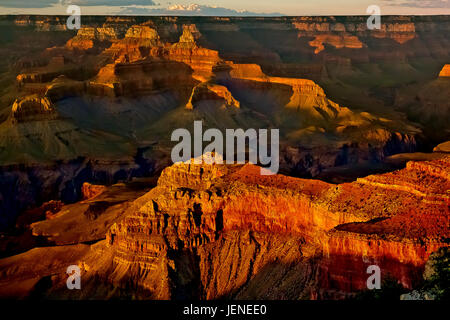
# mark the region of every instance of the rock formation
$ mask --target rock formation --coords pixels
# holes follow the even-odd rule
[[[73,49],[82,50],[88,50],[93,48],[99,46],[99,42],[104,41],[112,41],[117,39],[117,35],[115,29],[112,27],[101,27],[97,28],[93,27],[85,27],[80,29],[75,37],[71,39],[66,43],[66,47],[70,50],[75,50]]]
[[[440,144],[434,148],[434,152],[439,152],[450,153],[450,141],[448,141],[441,144]]]
[[[266,83],[270,85],[274,84],[277,85],[285,85],[292,88],[292,94],[289,101],[285,106],[289,108],[295,108],[306,107],[311,108],[314,106],[320,107],[321,105],[328,104],[324,90],[322,88],[312,81],[307,79],[283,78],[279,77],[269,77],[263,73],[260,66],[256,65],[246,65],[229,63],[231,70],[228,74],[234,79]]]
[[[102,185],[93,185],[86,182],[84,183],[83,183],[81,191],[82,192],[83,200],[85,200],[94,198],[102,193],[106,190],[106,187]]]
[[[219,85],[215,84],[207,84],[203,83],[198,85],[194,88],[190,98],[186,106],[187,109],[194,109],[197,102],[206,100],[211,101],[209,100],[219,101],[223,106],[228,107],[233,107],[240,108],[240,103],[232,95],[228,89],[224,86]]]
[[[20,100],[16,99],[12,107],[11,111],[11,115],[13,122],[22,122],[45,119],[50,120],[58,118],[58,115],[50,100],[44,97],[44,98],[36,96],[30,96]]]
[[[372,38],[383,39],[388,38],[393,40],[400,44],[404,44],[416,37],[416,31],[415,24],[407,21],[383,22],[380,29],[368,30],[366,21],[358,21],[338,22],[334,19],[322,18],[303,17],[294,19],[293,24],[294,28],[298,30],[298,37],[315,37],[309,44],[311,47],[315,47],[315,55],[321,52],[325,49],[324,45],[327,44],[339,49],[345,48],[352,49],[360,49],[366,46],[361,38]]]
[[[62,17],[13,16],[0,18],[0,24],[11,28],[13,36],[0,46],[0,160],[0,230],[12,229],[25,234],[0,236],[1,257],[17,254],[0,260],[0,296],[21,297],[41,295],[51,298],[246,299],[311,299],[346,298],[365,288],[368,265],[379,265],[383,275],[390,273],[405,287],[414,289],[430,253],[448,244],[449,172],[448,145],[440,144],[433,154],[398,155],[402,163],[392,167],[385,159],[400,152],[424,151],[449,139],[447,65],[437,79],[437,73],[450,54],[449,17],[384,17],[381,30],[367,30],[366,17],[194,18],[160,17],[85,17],[79,34],[66,30]],[[305,179],[284,176],[262,177],[257,166],[240,166],[179,164],[170,166],[170,133],[177,128],[190,128],[194,119],[211,128],[280,128],[280,172]],[[66,292],[66,266],[77,263],[83,271],[83,293]],[[153,181],[138,182],[131,178],[160,174],[157,186]],[[405,163],[405,159],[430,160]]]
[[[325,48],[324,45],[327,44],[331,45],[338,49],[345,48],[355,49],[359,49],[363,48],[363,43],[355,36],[347,35],[343,36],[333,35],[321,35],[315,37],[315,39],[309,42],[310,46],[315,47],[315,55],[326,49]]]
[[[302,261],[320,254],[322,261],[319,272],[327,272],[327,276],[320,273],[319,286],[323,293],[332,286],[337,285],[339,290],[350,292],[365,287],[364,263],[378,263],[385,272],[394,273],[405,286],[411,286],[414,276],[414,271],[422,269],[429,254],[444,244],[440,242],[448,235],[448,196],[446,192],[449,182],[448,164],[449,158],[434,162],[410,163],[406,169],[396,173],[392,181],[389,175],[374,176],[379,182],[367,182],[361,179],[352,184],[335,186],[315,181],[294,179],[281,176],[267,177],[258,176],[259,168],[249,165],[238,167],[186,165],[182,164],[172,166],[163,172],[155,189],[135,202],[126,217],[109,231],[107,241],[116,255],[116,269],[133,271],[138,262],[142,270],[150,270],[165,260],[169,269],[178,270],[183,262],[176,258],[171,262],[170,253],[188,250],[198,253],[200,260],[199,271],[206,298],[216,298],[233,294],[252,284],[250,279],[256,278],[274,256],[268,246],[272,240],[277,248],[277,237],[299,242],[300,251],[287,254],[285,260]],[[227,262],[245,269],[235,269],[231,266],[212,265],[232,246],[240,246],[245,244],[251,247]],[[348,270],[333,259],[340,256],[349,256],[358,262],[361,270]],[[139,280],[144,287],[160,292],[161,287],[155,287],[154,277],[150,274]],[[233,283],[222,282],[223,267],[233,271],[227,279]],[[251,253],[253,246],[267,253]],[[397,197],[404,199],[403,206],[393,199]],[[329,258],[335,266],[327,264]],[[384,183],[379,180],[391,180]],[[348,276],[351,271],[355,276]]]
[[[86,50],[90,49],[94,47],[95,33],[96,30],[93,28],[83,28],[78,31],[77,36],[76,36],[68,41],[66,45],[67,48],[70,49]]]
[[[259,299],[344,298],[366,287],[367,265],[377,264],[384,274],[391,274],[409,289],[422,273],[428,256],[442,246],[449,235],[448,214],[450,177],[449,168],[450,157],[439,160],[424,162],[412,162],[404,169],[390,174],[370,176],[352,183],[334,185],[314,180],[305,180],[278,175],[261,177],[259,167],[252,165],[214,165],[176,164],[163,171],[154,189],[126,205],[115,206],[114,223],[107,232],[107,239],[91,246],[89,252],[73,260],[83,269],[83,278],[87,287],[108,283],[120,287],[127,285],[144,291],[146,297],[154,299],[174,299],[184,297],[207,299],[228,298]],[[28,253],[21,256],[0,260],[1,269],[9,272],[12,261],[33,258]],[[76,238],[83,239],[92,229],[80,226]],[[23,271],[15,270],[10,277],[24,276]],[[57,284],[52,288],[54,296],[58,294]],[[54,218],[48,222],[57,228]],[[99,205],[104,199],[94,198]],[[38,271],[42,277],[48,271]],[[6,288],[4,283],[0,291],[4,293]],[[117,210],[122,210],[123,214],[117,215]]]
[[[59,76],[46,85],[45,96],[49,98],[52,102],[56,102],[60,100],[68,97],[83,96],[86,92],[86,86],[84,82],[80,81],[72,80],[64,76]]]
[[[119,158],[132,159],[141,147],[148,151],[144,156],[153,157],[155,149],[159,159],[168,159],[171,146],[167,138],[172,128],[191,126],[193,118],[203,118],[208,126],[222,128],[251,127],[277,127],[283,133],[280,162],[283,172],[302,177],[316,177],[330,168],[367,163],[369,167],[377,165],[391,154],[414,151],[417,147],[416,136],[421,134],[416,118],[407,119],[394,108],[378,105],[385,95],[370,97],[372,90],[364,81],[388,72],[391,68],[381,64],[387,61],[412,72],[421,68],[410,68],[405,58],[448,56],[443,35],[448,22],[430,22],[423,18],[399,17],[385,18],[382,31],[389,40],[365,29],[360,17],[317,17],[266,19],[250,22],[238,19],[215,19],[205,18],[183,21],[168,17],[151,18],[119,17],[86,17],[82,28],[74,38],[70,31],[50,35],[40,27],[34,38],[43,45],[42,54],[18,54],[28,48],[22,47],[32,40],[30,36],[11,49],[20,57],[6,82],[16,76],[15,87],[7,90],[12,93],[1,97],[7,106],[33,95],[47,99],[65,121],[49,122],[50,114],[26,126],[12,126],[5,122],[0,124],[0,158],[10,165],[22,162],[94,155],[97,142],[108,150],[121,150]],[[445,79],[438,79],[437,86],[415,88],[406,94],[416,102],[406,101],[405,106],[417,105],[417,118],[444,126],[446,101]],[[47,24],[55,25],[61,21],[52,17],[18,17],[10,22],[17,29]],[[393,44],[392,37],[406,37],[414,32],[415,40]],[[412,83],[423,77],[409,73],[399,78]],[[392,87],[392,99],[396,104],[402,96]],[[0,120],[6,120],[10,114],[6,110],[0,114]],[[0,49],[0,54],[7,53],[9,47]],[[439,112],[444,116],[437,119],[433,117]],[[388,78],[394,81],[395,75],[389,73]],[[433,130],[444,136],[446,131]],[[33,136],[43,139],[34,143]],[[361,89],[357,81],[353,79],[362,79]],[[439,136],[438,143],[448,138]],[[393,46],[393,50],[385,50],[386,46]],[[319,46],[321,53],[313,54]],[[35,49],[35,41],[29,45]],[[149,146],[156,141],[158,146]]]
[[[172,45],[168,51],[167,55],[170,60],[178,61],[187,64],[194,70],[193,77],[201,82],[209,80],[212,76],[213,67],[219,63],[220,59],[217,51],[199,47],[196,43],[195,38],[191,31],[193,27],[184,26],[183,33],[180,37],[179,42]]]
[[[112,44],[111,47],[105,50],[104,55],[111,57],[112,61],[129,62],[134,62],[142,59],[146,57],[151,49],[161,45],[159,36],[156,30],[148,26],[142,26],[136,25],[128,29],[124,38]]]
[[[102,68],[96,78],[89,82],[89,89],[90,93],[102,96],[141,96],[163,91],[169,89],[179,92],[181,96],[186,96],[196,83],[188,66],[172,61],[164,61],[157,58],[149,58],[142,61],[131,63],[121,63],[109,64]]]

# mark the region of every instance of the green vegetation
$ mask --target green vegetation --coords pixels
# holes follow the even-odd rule
[[[431,255],[429,260],[427,263],[424,274],[425,283],[422,290],[429,292],[435,295],[436,300],[450,300],[450,247],[443,247]]]

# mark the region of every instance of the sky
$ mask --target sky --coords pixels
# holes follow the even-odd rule
[[[367,8],[371,5],[376,5],[380,7],[382,15],[400,14],[407,15],[426,15],[441,14],[446,15],[450,14],[450,0],[193,0],[72,0],[0,0],[0,14],[46,14],[65,15],[67,8],[70,4],[80,5],[81,13],[87,15],[115,15],[119,14],[132,15],[213,15],[231,16],[240,15],[244,16],[261,15],[293,15],[297,16],[308,15],[367,15]]]

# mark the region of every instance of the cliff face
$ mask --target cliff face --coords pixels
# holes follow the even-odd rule
[[[192,77],[190,69],[185,65],[180,63],[150,58],[146,60],[133,63],[125,63],[109,64],[102,68],[96,78],[89,82],[88,87],[88,92],[93,95],[114,97],[117,96],[139,96],[155,94],[157,92],[163,92],[166,90],[171,90],[184,98],[192,89],[196,83]]]
[[[341,17],[285,17],[244,20],[240,18],[218,19],[213,17],[197,18],[192,18],[187,21],[172,17],[123,17],[119,19],[115,17],[92,17],[86,16],[83,25],[87,28],[96,28],[100,34],[104,34],[108,37],[113,34],[107,28],[113,27],[119,38],[124,34],[129,27],[142,23],[156,29],[165,41],[173,42],[183,30],[184,25],[197,34],[221,35],[232,34],[239,35],[244,34],[250,30],[254,33],[265,35],[271,42],[282,33],[294,33],[299,40],[303,39],[315,55],[325,51],[325,45],[339,49],[348,49],[362,52],[360,59],[373,59],[390,60],[395,56],[388,52],[383,52],[382,45],[378,46],[374,41],[394,43],[400,46],[412,46],[419,50],[411,52],[399,50],[401,56],[409,55],[425,57],[431,54],[444,58],[449,51],[441,44],[448,43],[448,38],[443,34],[449,30],[448,17],[396,16],[386,16],[382,18],[380,30],[368,30],[366,16]],[[58,30],[62,31],[66,29],[65,17],[41,17],[23,16],[9,22],[17,26],[30,26],[41,32]],[[280,52],[274,54],[250,43],[246,44],[252,52],[273,62],[279,60]],[[221,39],[215,39],[211,37],[208,41],[224,44],[230,49],[234,46]],[[285,55],[294,49],[282,43],[278,43]],[[232,49],[232,54],[243,56],[239,51]],[[368,47],[377,52],[371,53],[363,49]],[[351,57],[358,61],[357,55]]]
[[[84,182],[81,189],[82,195],[83,200],[90,199],[94,198],[102,193],[106,190],[106,187],[102,185],[95,185]]]
[[[113,61],[117,60],[125,62],[134,62],[144,58],[147,49],[147,53],[150,48],[160,45],[160,39],[156,30],[148,26],[140,26],[136,25],[128,29],[124,38],[112,44],[111,47],[105,50],[104,55],[111,57]]]
[[[203,101],[209,104],[213,101],[217,101],[221,107],[233,107],[240,108],[240,102],[236,100],[228,89],[224,86],[213,84],[201,84],[196,86],[193,90],[188,102],[185,107],[188,109],[194,109],[197,105]]]
[[[22,251],[40,244],[48,246],[0,261],[0,293],[11,291],[11,278],[24,285],[22,294],[31,291],[39,280],[51,280],[55,287],[46,294],[61,295],[67,265],[78,263],[83,270],[88,293],[96,291],[100,299],[131,288],[146,298],[269,298],[343,298],[365,287],[367,265],[380,265],[383,275],[390,273],[406,287],[413,287],[430,253],[448,242],[449,158],[408,164],[404,170],[372,176],[359,172],[359,165],[385,169],[383,161],[388,155],[417,149],[416,137],[448,141],[448,65],[442,69],[450,53],[449,17],[383,17],[381,30],[367,30],[367,17],[289,17],[271,18],[83,17],[83,28],[76,33],[65,29],[66,17],[0,17],[0,23],[12,29],[14,36],[0,47],[0,82],[6,86],[0,97],[0,228],[15,225],[17,214],[26,211],[17,223],[27,225],[38,219],[47,219],[32,224],[28,234],[12,242]],[[239,166],[177,164],[164,169],[155,188],[125,184],[103,187],[131,177],[152,175],[167,163],[171,146],[169,136],[175,128],[189,128],[200,118],[208,128],[280,128],[280,169],[290,175],[313,177],[326,173],[336,182],[349,170],[352,183],[335,184],[280,176],[260,177],[259,168],[251,165]],[[60,254],[78,242],[75,254]],[[46,257],[46,268],[35,267]],[[448,149],[443,143],[435,151],[444,152]],[[25,260],[29,269],[16,266]]]
[[[16,100],[12,106],[11,115],[13,122],[22,122],[29,121],[46,119],[50,120],[58,118],[58,115],[50,100],[46,98],[41,98],[37,96],[30,96],[20,100]]]
[[[156,141],[158,152],[165,153],[160,158],[168,159],[171,146],[167,138],[174,129],[191,126],[193,119],[204,119],[205,126],[221,128],[279,128],[282,134],[281,165],[283,172],[302,177],[316,177],[330,168],[355,165],[376,166],[391,154],[414,151],[418,146],[416,139],[423,129],[415,122],[426,123],[424,130],[440,135],[435,144],[447,138],[447,85],[444,76],[427,86],[421,80],[436,75],[448,56],[448,33],[450,24],[447,17],[383,17],[381,30],[367,30],[365,17],[290,17],[255,19],[228,18],[124,17],[84,17],[82,29],[75,33],[64,29],[65,17],[21,17],[0,17],[2,23],[13,28],[18,35],[14,41],[0,48],[0,55],[4,60],[0,67],[11,62],[13,68],[2,76],[11,95],[1,95],[0,130],[0,158],[3,164],[26,164],[50,159],[65,160],[82,156],[99,158],[110,149],[117,150],[116,157],[130,159],[138,153],[137,147],[148,148]],[[42,119],[26,126],[13,126],[4,120],[12,117],[12,105],[35,95],[40,100],[48,100],[64,121],[50,122],[51,114],[42,117],[38,107],[27,111],[29,117]],[[406,83],[417,83],[414,87],[400,93]],[[97,150],[92,145],[105,145]],[[36,143],[32,138],[35,134],[39,138]],[[39,145],[35,149],[23,146]]]
[[[87,50],[95,48],[96,49],[101,46],[101,42],[106,41],[113,41],[117,39],[117,35],[116,30],[112,27],[97,27],[99,28],[91,27],[86,27],[80,29],[75,37],[71,39],[66,43],[66,47],[71,50]]]
[[[253,165],[175,164],[162,171],[156,187],[145,193],[132,186],[117,185],[107,188],[91,199],[93,186],[82,187],[89,199],[73,205],[59,207],[49,220],[32,224],[33,233],[45,237],[59,245],[63,245],[102,239],[106,232],[106,240],[100,241],[73,256],[47,255],[48,263],[55,268],[35,269],[37,249],[0,261],[0,269],[10,279],[16,279],[20,289],[17,294],[26,295],[28,290],[24,286],[31,283],[29,270],[12,269],[15,263],[26,261],[33,270],[33,282],[52,273],[52,288],[40,293],[53,298],[66,296],[64,270],[56,260],[79,265],[82,270],[85,298],[92,293],[103,299],[123,290],[130,288],[142,298],[159,299],[216,299],[220,298],[243,299],[329,299],[344,298],[366,288],[367,266],[374,265],[380,266],[382,278],[393,275],[405,288],[412,288],[419,281],[429,254],[446,245],[449,235],[449,156],[438,160],[408,163],[406,168],[393,173],[370,176],[352,183],[334,185],[315,180],[306,180],[279,175],[261,176],[259,167]],[[13,295],[8,288],[8,281],[0,276],[0,295]],[[48,252],[56,252],[58,248],[49,248]]]
[[[307,21],[316,19],[301,18],[293,22],[294,27],[298,30],[298,37],[315,37],[309,43],[311,47],[316,47],[315,54],[319,53],[325,49],[324,45],[327,44],[339,49],[345,48],[354,49],[360,49],[366,46],[363,42],[366,38],[391,39],[402,45],[416,37],[416,29],[415,24],[407,21],[401,21],[389,23],[382,23],[380,29],[372,30],[368,30],[366,22],[339,22],[333,21],[321,22]]]
[[[109,279],[119,286],[127,283],[148,290],[150,297],[160,299],[187,297],[213,299],[222,297],[283,299],[308,298],[341,298],[366,287],[367,267],[373,264],[380,266],[383,275],[392,275],[409,288],[419,279],[428,256],[444,244],[449,235],[448,216],[449,157],[441,160],[408,164],[407,168],[391,174],[372,176],[350,184],[332,185],[320,181],[296,179],[283,176],[260,176],[258,167],[251,165],[240,166],[177,164],[164,170],[159,179],[157,187],[133,202],[124,213],[124,218],[113,225],[108,232],[106,241],[93,245],[91,254],[81,260],[87,276],[101,276],[108,269]],[[390,180],[390,184],[370,181]]]
[[[369,90],[352,91],[352,86],[346,86],[344,104],[335,102],[334,95],[341,90],[328,91],[333,75],[327,75],[329,65],[336,72],[353,76],[358,58],[372,51],[373,42],[383,47],[386,43],[356,26],[363,21],[339,21],[284,18],[276,21],[255,21],[194,19],[186,21],[168,18],[86,18],[84,26],[76,35],[62,31],[59,39],[40,54],[24,58],[16,63],[14,94],[17,100],[5,97],[10,109],[0,116],[14,120],[0,123],[0,159],[5,164],[20,164],[53,159],[66,161],[81,156],[94,160],[108,156],[130,159],[136,156],[138,147],[153,148],[151,144],[157,140],[158,158],[168,159],[171,146],[168,137],[175,128],[191,126],[194,118],[203,118],[206,126],[222,128],[277,127],[282,134],[281,158],[280,162],[283,172],[304,177],[315,177],[328,168],[363,163],[373,164],[384,160],[387,155],[415,150],[419,127],[388,109],[368,107],[374,100],[367,101],[359,96]],[[389,35],[414,32],[407,27],[411,22],[393,22],[381,30]],[[42,23],[35,17],[22,17],[16,23],[29,26]],[[409,41],[392,50],[399,57]],[[414,31],[421,37],[428,36],[421,26]],[[347,106],[354,94],[357,107]],[[50,37],[46,32],[38,32],[38,39]],[[50,108],[43,107],[35,101],[47,101]],[[56,24],[57,20],[47,18],[44,23]],[[419,92],[419,101],[427,99]],[[286,42],[272,41],[284,37]],[[330,45],[340,53],[330,50]],[[306,59],[309,63],[297,63]],[[321,52],[313,52],[320,47]]]
[[[197,46],[196,40],[201,36],[195,26],[196,25],[185,25],[183,28],[183,33],[180,37],[179,42],[172,45],[166,54],[169,59],[187,64],[194,70],[193,77],[202,82],[209,80],[213,74],[213,68],[220,60],[218,51],[208,49]]]

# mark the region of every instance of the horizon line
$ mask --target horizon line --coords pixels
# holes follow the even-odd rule
[[[373,16],[369,14],[361,15],[352,14],[344,15],[340,14],[336,15],[282,15],[284,14],[274,15],[267,14],[259,15],[229,15],[231,16],[223,15],[177,15],[155,14],[140,15],[126,14],[81,14],[81,16],[100,17],[106,16],[113,17],[121,16],[122,17],[182,17],[199,18],[203,17],[222,18],[273,18],[296,17],[368,17]],[[381,14],[380,17],[399,17],[432,16],[450,16],[450,14],[387,14],[385,15]],[[66,16],[71,16],[71,14],[26,14],[13,13],[9,14],[0,14],[0,17],[13,16],[53,16],[57,17]]]

